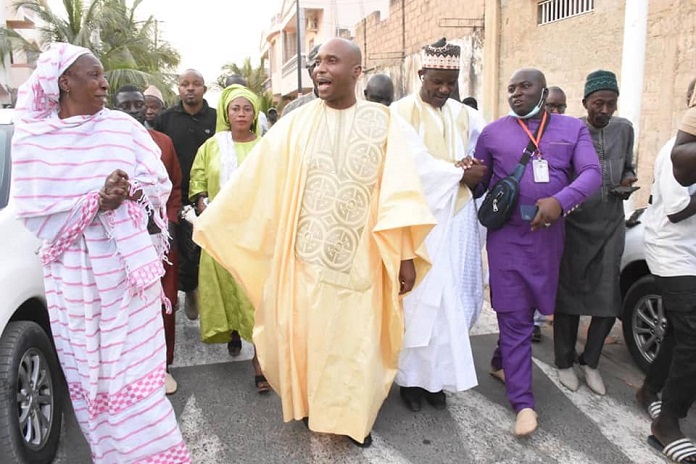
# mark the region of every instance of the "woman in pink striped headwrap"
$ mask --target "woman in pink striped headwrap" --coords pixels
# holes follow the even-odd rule
[[[52,330],[58,355],[67,381],[74,410],[96,463],[190,463],[190,458],[164,390],[165,368],[165,340],[160,308],[165,299],[159,279],[164,273],[162,261],[168,246],[165,206],[171,187],[157,147],[145,129],[127,114],[104,109],[108,86],[101,63],[88,49],[56,43],[41,55],[35,72],[19,90],[15,133],[12,143],[14,197],[19,215],[28,229],[44,241],[40,251]]]

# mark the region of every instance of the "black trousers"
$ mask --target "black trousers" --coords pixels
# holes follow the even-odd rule
[[[696,276],[680,276],[676,277],[655,277],[663,299],[663,305],[668,325],[658,354],[651,365],[645,380],[645,386],[650,392],[657,393],[662,391],[662,414],[669,414],[681,418],[685,417],[696,398]]]
[[[185,220],[182,220],[179,227],[177,236],[179,248],[179,270],[178,274],[179,290],[187,293],[196,290],[198,286],[198,279],[200,256],[200,248],[192,241],[193,226]]]
[[[560,369],[572,368],[576,355],[575,347],[577,340],[580,316],[576,315],[570,315],[556,312],[554,316],[553,328],[554,336],[555,365]],[[596,369],[602,352],[605,340],[616,321],[616,317],[592,317],[584,350],[579,359],[580,364]]]

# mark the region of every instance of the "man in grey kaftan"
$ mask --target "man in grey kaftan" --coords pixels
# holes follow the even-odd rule
[[[588,75],[583,102],[588,116],[581,118],[589,129],[602,171],[602,188],[589,198],[566,219],[566,239],[561,268],[554,323],[555,360],[561,382],[570,390],[577,390],[579,383],[573,367],[579,320],[580,315],[593,315],[584,350],[578,359],[589,387],[598,394],[605,395],[605,388],[597,367],[605,339],[611,330],[621,309],[621,298],[619,282],[620,262],[624,247],[625,221],[623,202],[629,195],[616,191],[617,186],[629,187],[636,179],[632,162],[633,156],[634,132],[631,123],[624,118],[614,117],[619,91],[615,75],[607,71],[596,71]]]

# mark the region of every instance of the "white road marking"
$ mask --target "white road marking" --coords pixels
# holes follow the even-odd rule
[[[224,456],[225,448],[221,440],[214,432],[216,428],[205,419],[202,409],[197,406],[195,396],[191,395],[188,399],[184,409],[179,419],[179,423],[182,434],[191,454],[193,463],[220,464],[225,464],[227,461]]]
[[[478,392],[469,389],[469,391],[448,395],[448,409],[458,427],[459,435],[471,455],[469,461],[479,463],[517,462],[546,464],[551,463],[598,464],[594,460],[583,453],[568,447],[566,443],[541,427],[529,438],[519,439],[511,435],[515,417],[510,409],[494,403]]]
[[[362,449],[349,442],[348,438],[329,434],[311,433],[310,438],[310,463],[317,464],[365,463],[370,464],[413,464],[404,457],[377,433],[372,432],[373,446]]]
[[[599,396],[590,391],[586,385],[582,385],[578,391],[572,392],[561,385],[555,368],[537,359],[533,359],[535,363],[568,399],[590,419],[595,423],[602,434],[636,464],[648,464],[664,462],[647,443],[646,439],[650,434],[650,422],[645,414],[641,414],[633,408],[628,407],[609,396]]]

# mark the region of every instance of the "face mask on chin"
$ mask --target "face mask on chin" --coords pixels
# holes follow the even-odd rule
[[[538,103],[532,110],[530,110],[527,114],[523,115],[519,115],[512,110],[511,109],[508,115],[515,118],[524,120],[529,119],[537,115],[542,108],[544,103],[544,92],[543,90]]]

